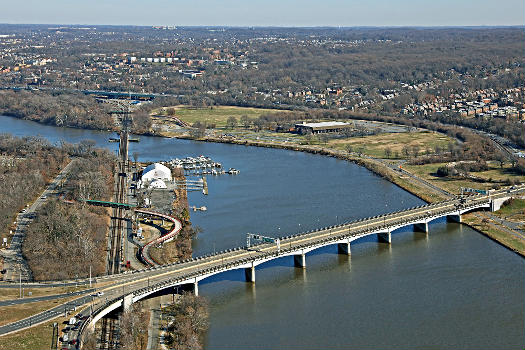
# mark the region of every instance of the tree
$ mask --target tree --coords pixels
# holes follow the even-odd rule
[[[386,147],[384,151],[385,155],[386,158],[390,158],[392,153],[392,151],[390,147]]]
[[[449,175],[449,168],[446,166],[442,166],[437,169],[437,175],[441,177],[445,177]]]
[[[420,149],[419,146],[415,145],[413,146],[412,147],[412,151],[413,157],[417,157],[419,154]]]
[[[166,111],[168,116],[175,116],[176,114],[176,109],[172,107],[168,108]]]
[[[244,128],[248,129],[250,127],[251,123],[251,119],[246,115],[242,115],[240,118],[240,121]]]
[[[227,118],[226,124],[227,128],[232,129],[234,129],[235,128],[237,124],[237,119],[233,116],[231,116]]]
[[[403,146],[402,150],[403,154],[407,157],[409,157],[410,153],[410,149],[408,145],[404,145],[406,146]]]
[[[347,144],[346,146],[345,144],[345,149],[347,153],[352,153],[353,149],[353,148],[351,144]]]

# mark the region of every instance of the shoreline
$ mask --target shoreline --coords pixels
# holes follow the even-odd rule
[[[431,199],[423,194],[417,192],[407,186],[400,181],[396,181],[395,176],[399,176],[393,170],[386,168],[382,172],[380,168],[385,166],[372,159],[367,159],[350,155],[343,151],[336,151],[317,146],[292,144],[288,145],[280,143],[276,144],[261,141],[241,140],[209,137],[198,139],[188,136],[173,136],[172,138],[202,142],[206,142],[230,144],[267,148],[281,149],[327,156],[341,160],[347,161],[363,167],[370,171],[374,174],[381,177],[404,190],[412,194],[425,202],[432,203]],[[168,136],[158,135],[161,137],[166,137]]]
[[[317,146],[301,145],[295,145],[275,144],[262,141],[241,140],[228,138],[229,139],[222,138],[208,137],[200,139],[196,139],[189,136],[175,136],[171,138],[203,142],[223,143],[256,147],[282,149],[321,155],[328,156],[341,160],[348,161],[365,168],[374,174],[383,178],[393,184],[419,198],[427,203],[433,203],[431,196],[423,194],[408,186],[400,180],[399,175],[392,170],[377,162],[371,159],[368,160],[361,157],[354,157],[341,151],[336,151]],[[475,227],[473,222],[467,222],[463,221],[462,223],[494,242],[525,259],[525,252],[521,252],[517,249],[504,243],[496,237]],[[470,217],[465,219],[470,221]]]
[[[343,151],[336,151],[317,146],[292,144],[272,143],[261,141],[255,141],[229,138],[207,137],[197,139],[189,135],[171,136],[149,133],[142,133],[137,135],[154,137],[171,138],[201,142],[223,143],[256,147],[283,149],[327,156],[350,162],[363,167],[370,171],[374,174],[383,178],[391,183],[408,192],[427,203],[444,199],[442,198],[434,198],[413,188],[402,181],[399,175],[392,170],[387,168],[382,164],[371,159],[365,159],[361,157],[352,156]],[[488,238],[515,253],[525,258],[525,253],[520,253],[520,251],[511,246],[505,244],[489,234],[475,227],[471,223],[463,222],[463,223]],[[17,119],[31,121],[41,124],[60,128],[62,126],[58,126],[29,119],[4,114],[4,116]],[[110,132],[113,130],[94,129],[65,126],[68,128]]]

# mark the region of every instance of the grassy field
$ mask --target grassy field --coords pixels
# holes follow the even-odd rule
[[[16,333],[1,337],[0,338],[0,350],[13,350],[17,349],[32,350],[36,350],[49,349],[51,344],[51,338],[53,333],[52,328],[54,322],[59,322],[59,329],[63,328],[62,322],[66,320],[66,318],[58,318],[54,320]]]
[[[510,204],[504,206],[494,214],[500,217],[509,221],[517,222],[522,224],[522,226],[525,225],[525,199],[514,198]]]
[[[433,183],[437,186],[442,188],[450,192],[457,194],[461,192],[461,187],[466,187],[480,189],[491,189],[493,185],[497,184],[504,185],[504,181],[508,180],[506,179],[523,181],[523,176],[516,175],[509,170],[510,165],[506,164],[502,169],[497,162],[488,162],[489,170],[486,171],[471,173],[475,176],[483,179],[487,181],[480,182],[468,179],[452,177],[440,177],[436,176],[437,169],[446,163],[438,163],[423,165],[405,165],[404,169],[412,173]]]
[[[190,124],[192,124],[198,121],[216,124],[216,128],[224,128],[226,125],[226,120],[231,116],[235,117],[239,123],[240,116],[245,115],[252,119],[256,118],[265,113],[269,113],[286,112],[282,110],[253,108],[230,106],[217,106],[202,108],[198,108],[186,106],[174,106],[172,107],[166,107],[153,111],[152,115],[167,115],[168,108],[175,108],[175,117],[176,117]]]
[[[75,299],[78,297],[74,297],[72,298],[66,298],[58,299],[47,301],[43,301],[25,304],[15,305],[9,306],[5,306],[0,309],[0,326],[25,318],[43,311],[49,309],[50,309],[67,301]]]
[[[392,153],[390,158],[395,159],[402,159],[407,158],[402,149],[407,146],[411,149],[415,146],[419,147],[420,154],[431,148],[432,153],[437,145],[443,149],[447,149],[449,143],[454,143],[455,140],[445,135],[434,132],[427,131],[423,132],[389,133],[384,133],[375,135],[342,139],[330,140],[326,146],[330,148],[341,149],[345,150],[350,145],[355,152],[362,148],[364,154],[375,157],[382,158],[386,158],[385,151],[388,147]]]
[[[469,213],[462,216],[462,220],[466,223],[490,237],[504,245],[519,253],[520,255],[525,256],[525,241],[500,229],[500,226],[499,226],[491,220],[486,218],[481,214],[473,213]]]

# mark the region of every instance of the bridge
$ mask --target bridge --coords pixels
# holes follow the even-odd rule
[[[191,288],[198,296],[198,282],[211,276],[236,269],[244,269],[246,282],[255,283],[255,268],[268,261],[292,255],[296,267],[306,268],[306,254],[314,250],[330,245],[337,245],[339,254],[351,255],[351,242],[370,235],[377,235],[379,241],[389,244],[392,242],[392,232],[400,228],[413,225],[414,229],[429,234],[429,222],[443,217],[456,222],[461,222],[461,215],[467,212],[480,209],[495,211],[514,194],[525,191],[525,187],[521,187],[508,190],[493,191],[486,195],[477,195],[424,205],[400,211],[358,220],[343,224],[279,238],[279,245],[266,243],[249,247],[239,247],[166,265],[152,267],[150,268],[112,276],[112,278],[119,278],[116,285],[104,289],[106,299],[91,309],[91,316],[82,325],[80,332],[88,328],[93,329],[97,321],[109,313],[119,308],[128,309],[133,303],[150,296],[173,292],[178,287]]]

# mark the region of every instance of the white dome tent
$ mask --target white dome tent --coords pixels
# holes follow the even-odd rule
[[[172,177],[171,170],[167,167],[159,163],[154,163],[147,166],[143,171],[141,178],[137,183],[137,188],[141,188],[145,187],[159,189],[167,189],[166,181],[171,181]]]
[[[166,184],[163,180],[159,179],[155,179],[149,184],[149,188],[154,189],[167,189],[167,185]]]
[[[154,163],[147,166],[144,170],[141,178],[142,182],[148,182],[157,179],[172,181],[172,177],[171,170],[165,166],[159,163]]]

